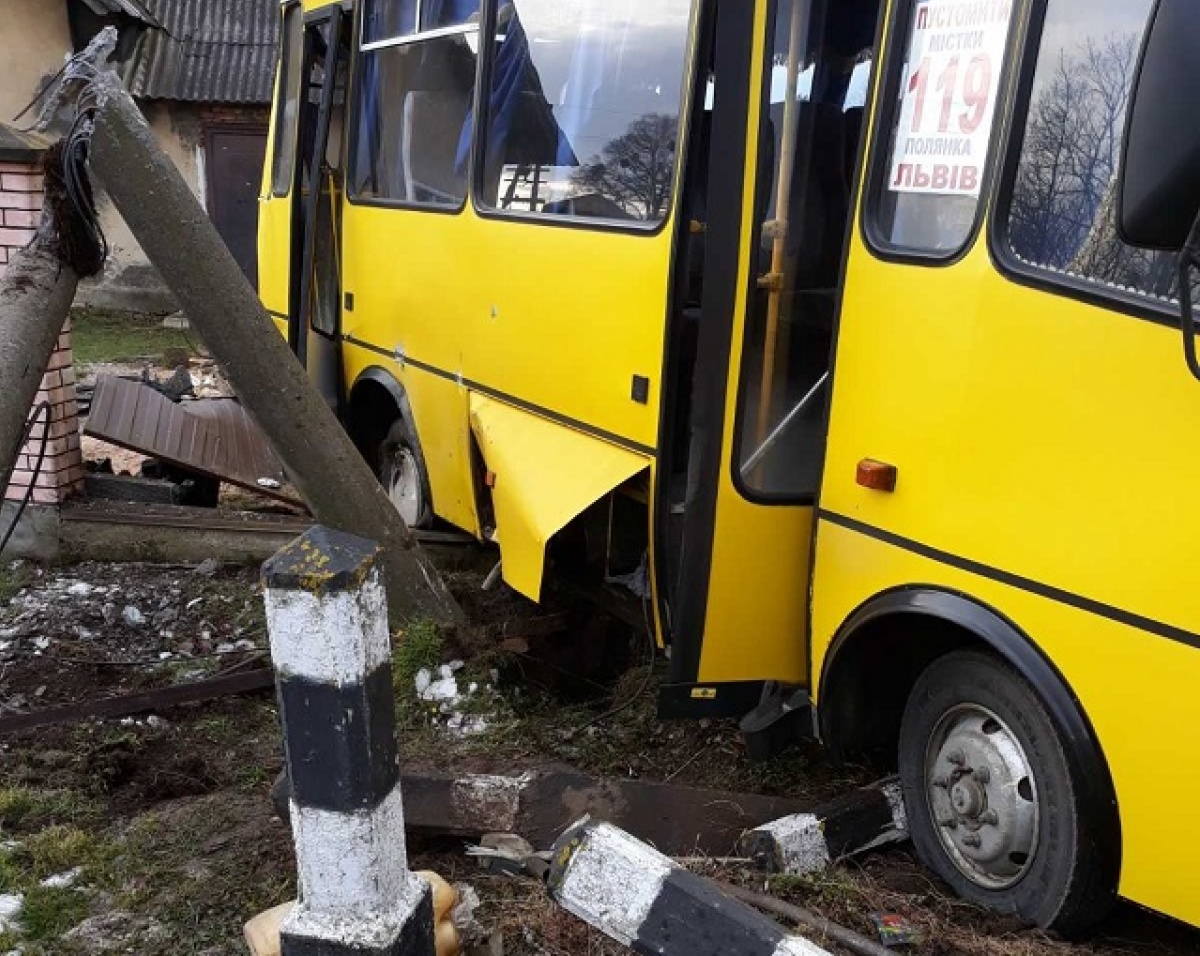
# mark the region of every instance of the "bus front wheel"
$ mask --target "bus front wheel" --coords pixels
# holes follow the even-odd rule
[[[1030,685],[994,656],[972,651],[958,651],[935,660],[917,679],[902,717],[899,745],[899,765],[911,835],[919,857],[963,898],[1000,912],[1017,915],[1044,928],[1070,934],[1082,931],[1103,916],[1115,897],[1115,886],[1107,885],[1100,847],[1091,838],[1102,828],[1087,816],[1080,775],[1089,771],[1076,755],[1068,754],[1044,706]]]
[[[428,480],[416,442],[403,419],[398,418],[391,426],[380,446],[377,473],[380,482],[405,523],[409,528],[425,528],[432,522],[433,514]]]

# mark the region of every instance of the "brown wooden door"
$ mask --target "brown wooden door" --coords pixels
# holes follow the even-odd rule
[[[208,130],[206,157],[208,211],[219,233],[251,283],[257,288],[257,204],[261,181],[266,141],[266,131],[252,129],[216,127]]]

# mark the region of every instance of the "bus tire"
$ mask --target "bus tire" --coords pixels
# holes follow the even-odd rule
[[[1106,913],[1117,895],[1094,835],[1104,831],[1100,821],[1088,819],[1088,802],[1082,798],[1084,775],[1103,771],[1086,765],[1088,756],[1067,752],[1041,700],[1029,684],[996,657],[977,651],[955,651],[933,661],[916,681],[903,714],[899,740],[899,766],[911,836],[919,857],[964,899],[1070,936],[1086,930]]]
[[[429,482],[419,445],[402,418],[397,418],[390,427],[379,448],[377,475],[385,491],[409,528],[427,528],[433,520],[433,513]]]

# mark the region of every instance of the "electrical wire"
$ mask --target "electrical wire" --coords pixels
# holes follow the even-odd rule
[[[27,423],[19,448],[24,448],[29,441],[40,414],[45,413],[45,427],[34,468],[22,499],[9,526],[0,542],[0,555],[5,550],[26,508],[31,500],[37,480],[40,475],[49,443],[49,437],[52,413],[49,401],[42,401],[33,411]],[[15,462],[14,467],[9,469],[5,477],[6,486],[15,468]]]

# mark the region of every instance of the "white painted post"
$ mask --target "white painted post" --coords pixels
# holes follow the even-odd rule
[[[797,935],[787,934],[777,923],[748,906],[725,895],[715,884],[687,871],[650,846],[613,825],[584,819],[565,831],[554,847],[547,884],[554,899],[570,912],[639,954],[662,956],[830,956],[827,950]]]
[[[299,901],[281,928],[283,956],[434,956],[432,896],[428,885],[408,869],[396,742],[386,598],[377,567],[376,543],[317,525],[263,564],[267,618],[291,788],[290,808],[299,879]]]
[[[753,859],[760,869],[792,875],[803,875],[823,870],[836,861],[885,845],[907,839],[907,824],[901,787],[898,780],[890,778],[839,797],[810,812],[788,815],[748,831],[739,842],[740,853]]]

